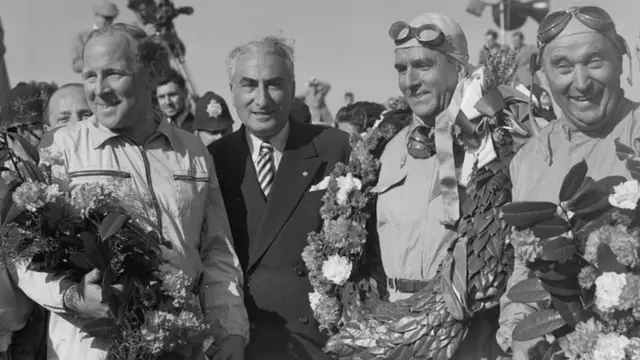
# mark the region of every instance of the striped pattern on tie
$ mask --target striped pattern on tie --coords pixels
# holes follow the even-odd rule
[[[257,174],[258,180],[265,196],[268,197],[274,180],[275,172],[274,170],[273,153],[274,150],[272,145],[267,142],[263,142],[260,147],[260,151],[256,166],[257,168]]]

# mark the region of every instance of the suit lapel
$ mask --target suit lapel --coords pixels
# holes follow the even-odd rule
[[[262,221],[256,236],[256,243],[251,250],[248,270],[254,267],[276,239],[278,234],[287,221],[310,186],[322,161],[318,156],[316,149],[313,143],[313,133],[306,131],[304,126],[291,120],[291,128],[288,139],[274,182]]]

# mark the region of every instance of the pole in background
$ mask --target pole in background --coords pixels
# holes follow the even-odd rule
[[[500,12],[500,25],[499,23],[500,31],[500,41],[503,46],[506,42],[506,32],[505,28],[506,22],[505,1],[506,0],[501,0],[499,4]]]

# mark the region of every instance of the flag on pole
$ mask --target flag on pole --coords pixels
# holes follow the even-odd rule
[[[485,2],[481,0],[470,0],[470,2],[467,7],[466,11],[477,17],[481,17],[483,13],[486,6]]]

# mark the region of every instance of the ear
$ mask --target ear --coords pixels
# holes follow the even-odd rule
[[[465,65],[460,62],[456,61],[457,65],[457,81],[458,83],[462,81],[466,76],[470,75]]]

